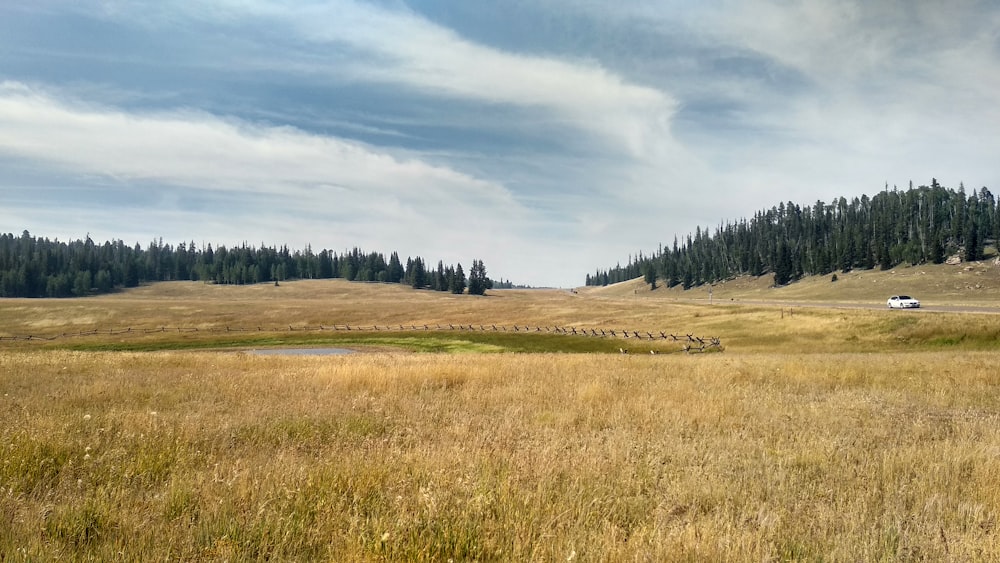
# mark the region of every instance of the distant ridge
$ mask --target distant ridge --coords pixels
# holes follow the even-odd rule
[[[482,294],[493,286],[482,260],[474,259],[467,278],[461,264],[446,266],[439,260],[436,268],[429,268],[421,257],[407,258],[404,266],[397,253],[392,252],[388,261],[380,252],[364,252],[358,248],[339,254],[325,249],[315,254],[308,245],[304,250],[290,251],[287,246],[254,248],[245,244],[231,248],[208,245],[198,248],[195,243],[164,244],[162,239],[151,242],[145,250],[137,244],[130,246],[119,240],[98,244],[89,238],[67,242],[38,238],[25,231],[19,236],[0,233],[0,297],[75,297],[105,293],[146,283],[184,280],[233,285],[279,282],[288,280],[342,278],[349,280],[407,284],[416,289],[427,289],[457,293]]]
[[[758,212],[749,220],[745,219],[716,228],[713,234],[700,228],[680,242],[675,238],[671,249],[661,247],[651,255],[629,256],[626,266],[616,265],[587,276],[585,285],[600,286],[641,277],[654,289],[659,280],[669,287],[680,286],[689,288],[744,276],[773,275],[773,284],[780,286],[805,276],[879,268],[887,270],[902,264],[941,264],[951,255],[971,263],[982,259],[985,245],[1000,235],[1000,214],[995,196],[986,187],[967,195],[963,184],[956,190],[941,186],[935,178],[929,186],[910,187],[904,191],[888,188],[871,198],[864,196],[850,200],[842,197],[829,204],[819,201],[805,207],[789,202]]]

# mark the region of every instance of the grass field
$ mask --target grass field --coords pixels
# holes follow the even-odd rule
[[[793,307],[781,303],[883,301],[894,273],[865,273],[887,287],[851,298],[850,274],[775,290],[746,279],[715,290],[711,306],[700,296],[631,283],[572,291],[496,291],[484,299],[424,292],[388,285],[312,281],[236,288],[174,282],[86,300],[0,300],[0,336],[43,335],[132,328],[134,332],[0,343],[0,560],[391,560],[768,561],[1000,560],[1000,374],[1000,315]],[[426,325],[571,326],[718,336],[726,349],[722,353],[685,354],[671,341],[452,330],[289,331],[308,326]],[[997,307],[996,270],[990,270],[973,289],[940,298],[926,285],[911,291],[924,301]],[[261,356],[246,352],[250,347],[340,345],[361,353],[319,357]],[[954,271],[917,274],[922,283],[954,284]],[[198,332],[143,332],[154,327],[199,328]]]

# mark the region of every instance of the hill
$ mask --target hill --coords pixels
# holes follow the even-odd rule
[[[783,286],[774,286],[773,276],[742,276],[716,283],[685,289],[680,284],[671,288],[661,284],[653,291],[642,277],[605,286],[581,288],[581,294],[599,297],[690,300],[719,303],[732,302],[817,303],[869,305],[883,305],[888,297],[895,294],[912,294],[929,307],[933,305],[1000,308],[1000,258],[956,265],[944,264],[924,264],[916,266],[901,266],[885,271],[876,269],[807,276]]]
[[[819,201],[803,207],[790,201],[758,212],[752,218],[722,225],[712,233],[700,228],[680,242],[676,238],[671,248],[661,247],[652,254],[630,256],[625,266],[620,265],[587,276],[586,285],[606,285],[642,276],[652,286],[658,279],[670,287],[680,285],[687,289],[744,276],[770,276],[775,285],[782,285],[805,276],[875,269],[886,271],[905,265],[941,264],[955,257],[967,262],[975,262],[989,256],[987,243],[1000,237],[1000,215],[996,199],[986,187],[967,195],[962,185],[956,190],[943,187],[934,180],[930,185],[901,191],[887,189],[871,198],[864,196],[849,201],[842,197],[829,204]]]

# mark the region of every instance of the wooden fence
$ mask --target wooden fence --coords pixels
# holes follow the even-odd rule
[[[681,350],[690,353],[723,348],[718,337],[701,337],[690,334],[675,334],[662,331],[655,332],[619,329],[516,325],[511,326],[490,324],[402,325],[335,325],[264,327],[239,327],[229,326],[204,328],[192,327],[175,327],[100,329],[76,332],[66,332],[54,335],[0,335],[0,341],[54,341],[60,339],[104,335],[142,335],[160,333],[254,333],[307,332],[382,332],[437,331],[503,332],[509,333],[536,334],[545,333],[584,337],[678,342],[682,344]]]

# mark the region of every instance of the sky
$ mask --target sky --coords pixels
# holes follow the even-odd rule
[[[481,258],[490,277],[533,286],[576,287],[594,272],[673,244],[675,238],[740,220],[785,201],[806,205],[939,181],[945,187],[1000,190],[1000,5],[993,0],[814,0],[380,0],[154,0],[0,0],[0,231],[61,240],[121,240],[146,247],[150,242],[212,244],[389,252],[465,266]]]

